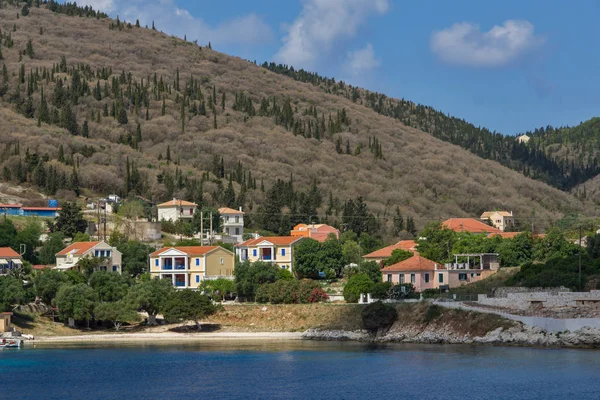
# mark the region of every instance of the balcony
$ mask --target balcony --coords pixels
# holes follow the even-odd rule
[[[185,281],[176,281],[175,283],[175,287],[185,287]]]
[[[170,264],[166,264],[162,266],[162,270],[172,270],[173,268],[174,267]]]
[[[185,264],[176,264],[174,269],[177,270],[184,270],[186,269]]]

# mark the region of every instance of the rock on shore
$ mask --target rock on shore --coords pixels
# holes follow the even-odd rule
[[[395,327],[383,335],[372,335],[363,330],[351,331],[309,329],[302,334],[302,339],[321,340],[388,342],[419,343],[470,344],[508,345],[527,346],[558,347],[600,347],[600,329],[584,328],[578,331],[557,333],[549,333],[540,329],[520,325],[507,328],[498,328],[488,333],[484,336],[476,336],[456,333],[451,327],[446,326],[428,327],[424,329],[419,326],[407,326],[401,329]]]

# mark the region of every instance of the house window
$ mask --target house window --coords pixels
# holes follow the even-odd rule
[[[108,250],[106,252],[106,257],[110,257],[111,256],[111,252],[112,251]]]
[[[438,274],[438,281],[439,283],[443,283],[444,281],[444,277],[442,273]]]
[[[235,216],[235,223],[239,223],[239,216]]]
[[[399,274],[399,283],[404,284],[405,282],[404,274]]]
[[[198,275],[196,275],[196,283],[199,283],[200,281],[200,276]]]
[[[99,251],[97,250],[95,250],[94,255],[96,257],[100,256],[99,255]]]
[[[429,273],[425,273],[424,275],[425,283],[429,283],[430,279],[430,277]]]
[[[155,266],[158,267],[159,265],[159,259],[155,259]]]
[[[196,260],[196,266],[199,266],[200,264],[200,259],[198,258],[196,258],[195,262]]]
[[[387,274],[387,282],[390,282],[391,284],[392,280],[392,274]]]
[[[465,273],[459,273],[459,277],[458,275],[459,281],[466,281],[467,279],[467,274]]]
[[[113,265],[112,270],[114,272],[118,272],[118,267],[117,265]]]
[[[235,228],[235,234],[237,235],[241,234],[239,232],[239,228]]]
[[[410,277],[410,281],[411,283],[415,283],[416,282],[416,278],[415,274],[411,274]]]
[[[253,256],[256,257],[257,255],[257,250],[255,249],[253,249]]]
[[[283,265],[281,268],[285,270],[289,269],[288,268],[288,266],[287,265]]]
[[[284,256],[286,255],[286,249],[281,249],[281,255]]]
[[[224,260],[221,256],[220,260],[220,264],[223,265],[224,264]]]

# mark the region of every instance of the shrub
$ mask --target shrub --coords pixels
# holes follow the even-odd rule
[[[266,283],[259,286],[256,291],[256,301],[262,303],[269,302],[273,304],[302,304],[318,302],[327,300],[329,297],[317,282],[311,280],[291,281],[280,280],[273,283]]]
[[[377,282],[374,286],[372,292],[371,292],[373,297],[377,299],[388,299],[390,290],[393,286],[393,284],[389,282]]]
[[[438,296],[440,292],[439,289],[426,289],[421,292],[422,297],[427,299],[429,298],[433,298]]]
[[[391,327],[395,321],[397,316],[397,311],[393,306],[385,304],[380,301],[368,305],[362,310],[361,315],[363,324],[366,329],[372,332],[374,332]]]
[[[423,322],[428,323],[432,321],[442,315],[442,311],[443,311],[442,307],[437,305],[429,305],[429,306],[426,311],[423,320]]]
[[[360,273],[351,277],[345,287],[343,293],[345,301],[350,303],[354,303],[358,302],[361,293],[371,293],[373,288],[374,284],[367,274]]]
[[[400,284],[393,286],[390,290],[390,299],[398,300],[403,299],[418,298],[418,294],[416,293],[413,285],[409,283],[410,284]]]

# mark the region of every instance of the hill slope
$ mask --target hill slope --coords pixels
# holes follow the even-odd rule
[[[69,191],[81,188],[97,194],[134,192],[159,202],[175,196],[209,204],[244,205],[257,226],[283,208],[290,217],[279,221],[282,233],[291,222],[307,220],[309,215],[341,216],[345,200],[362,196],[376,215],[381,234],[390,234],[394,211],[397,205],[403,215],[414,216],[419,227],[429,221],[452,216],[478,215],[483,209],[508,208],[524,218],[534,214],[542,225],[566,212],[593,213],[590,204],[446,142],[351,101],[272,72],[248,62],[159,32],[107,19],[79,18],[32,7],[28,16],[16,17],[20,8],[6,5],[0,11],[3,63],[7,72],[0,75],[0,132],[2,180],[33,183],[60,197],[69,197]]]

